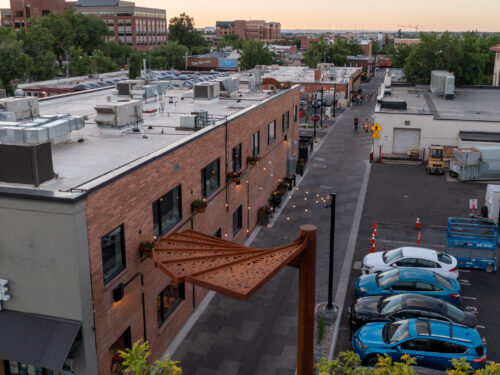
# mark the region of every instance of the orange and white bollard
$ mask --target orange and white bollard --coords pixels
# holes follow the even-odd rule
[[[371,237],[370,245],[374,245],[375,243],[375,234],[372,234],[372,239]]]
[[[373,231],[373,235],[376,236],[377,236],[377,228],[374,228]]]
[[[376,221],[374,221],[372,225],[372,230],[375,230],[377,227]]]
[[[417,247],[420,247],[421,237],[421,231],[418,232],[417,241]]]
[[[375,251],[375,244],[376,243],[372,244],[371,248],[370,253],[375,253],[376,249]]]
[[[419,217],[417,217],[415,227],[416,229],[420,229],[420,221]]]

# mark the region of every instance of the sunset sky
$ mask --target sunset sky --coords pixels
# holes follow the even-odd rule
[[[285,1],[253,0],[249,1],[219,0],[210,1],[204,0],[172,1],[158,0],[136,0],[137,5],[162,8],[166,9],[168,18],[184,12],[195,18],[196,27],[215,26],[215,20],[254,19],[264,19],[268,21],[280,21],[283,29],[319,29],[398,30],[400,25],[419,25],[419,30],[452,31],[470,30],[491,31],[500,31],[500,1],[492,0],[420,0],[416,1],[402,0],[387,0],[380,2],[369,0],[357,0],[351,1],[325,0],[305,1],[291,0]],[[0,0],[0,7],[9,7],[9,0]],[[410,31],[414,29],[401,28]]]

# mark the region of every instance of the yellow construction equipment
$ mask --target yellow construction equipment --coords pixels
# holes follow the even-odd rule
[[[444,147],[437,145],[431,145],[429,148],[429,154],[427,166],[427,172],[430,174],[443,174],[444,172],[445,164],[443,159],[443,155]]]

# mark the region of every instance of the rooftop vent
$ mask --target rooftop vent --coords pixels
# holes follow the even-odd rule
[[[136,86],[142,86],[146,83],[145,82],[144,80],[127,80],[119,82],[116,83],[116,87],[118,91],[118,95],[131,96],[132,94],[132,89],[133,91]]]
[[[455,78],[453,74],[449,72],[445,71],[436,70],[431,72],[431,92],[440,95],[444,95],[446,99],[451,100],[454,96]]]
[[[407,103],[405,100],[397,99],[383,99],[381,102],[381,108],[388,109],[406,110],[407,108]]]
[[[219,97],[219,82],[205,82],[194,85],[193,90],[193,95],[195,100],[210,100],[215,99]]]
[[[15,121],[21,121],[35,118],[39,116],[39,109],[38,98],[32,97],[16,97],[14,98],[5,98],[0,100],[0,111],[13,113],[15,117]]]
[[[204,110],[199,110],[191,112],[191,115],[196,115],[198,118],[198,124],[197,122],[198,127],[203,127],[208,125],[208,111]]]

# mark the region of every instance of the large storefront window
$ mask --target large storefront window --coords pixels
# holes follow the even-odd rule
[[[58,371],[50,370],[37,366],[22,363],[14,361],[4,361],[4,369],[5,375],[74,375],[73,364],[73,360],[69,358],[65,361],[63,367],[63,371]],[[0,361],[0,366],[2,366],[2,361]],[[1,374],[1,367],[0,372]]]
[[[122,359],[119,353],[120,350],[131,347],[131,331],[129,326],[125,331],[115,342],[109,349],[109,355],[111,363],[111,375],[121,375],[124,368],[122,364]]]
[[[157,308],[158,328],[166,321],[169,316],[176,308],[185,298],[185,288],[184,283],[177,283],[172,281],[163,289],[157,297]]]

